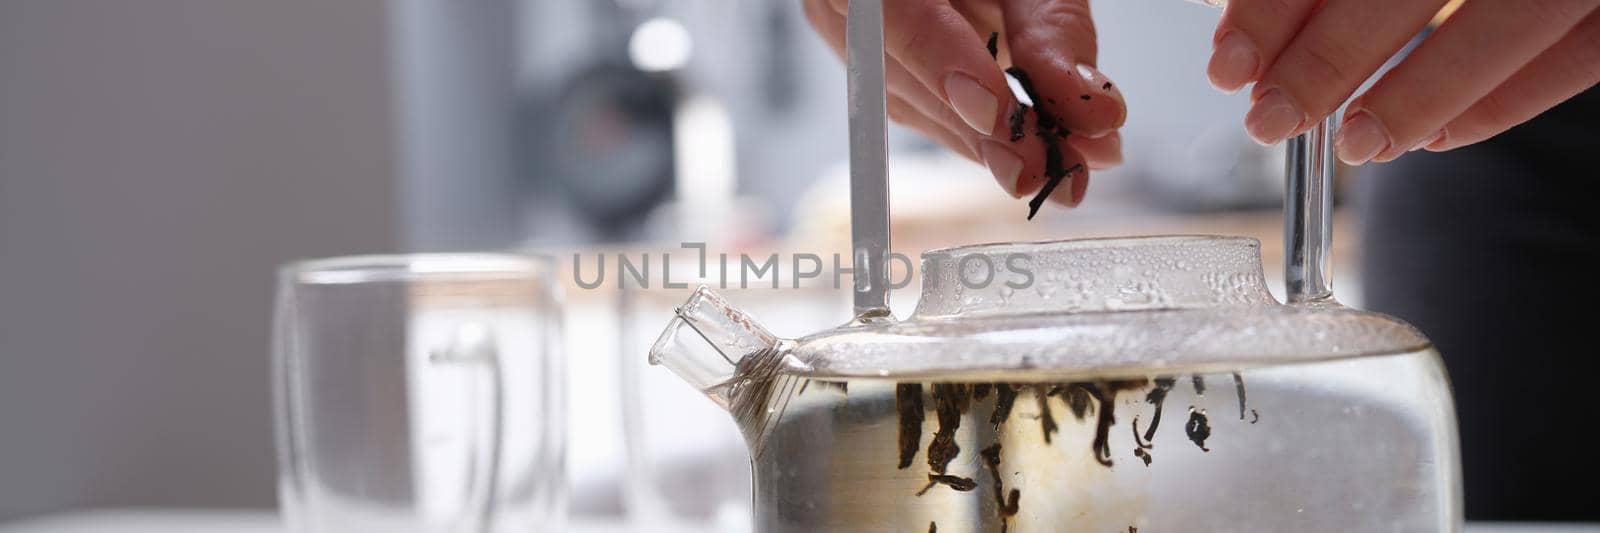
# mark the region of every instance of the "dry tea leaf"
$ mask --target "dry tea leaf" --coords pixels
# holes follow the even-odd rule
[[[920,445],[924,415],[924,410],[922,398],[922,388],[920,384],[912,383],[910,384],[898,384],[896,388],[896,400],[899,417],[899,454],[898,469],[904,469],[910,466]]]
[[[1010,140],[1014,142],[1020,140],[1024,137],[1025,122],[1026,116],[1029,106],[1019,103],[1015,111],[1013,111],[1009,118]]]
[[[1070,133],[1050,111],[1039,104],[1046,101],[1040,97],[1034,86],[1030,76],[1021,67],[1011,66],[1004,71],[1015,79],[1023,91],[1034,104],[1033,110],[1036,120],[1034,133],[1042,142],[1046,149],[1044,173],[1047,179],[1044,185],[1029,203],[1028,219],[1032,219],[1057,187],[1068,177],[1083,170],[1083,164],[1076,164],[1069,168],[1065,166],[1061,144]],[[1023,108],[1019,106],[1019,111],[1011,117],[1012,139],[1016,140],[1021,138]]]
[[[1204,409],[1196,410],[1192,405],[1190,408],[1190,417],[1185,427],[1186,433],[1191,441],[1193,441],[1202,451],[1209,452],[1205,445],[1205,440],[1209,438],[1211,434],[1211,429],[1209,425],[1207,416]]]
[[[1058,427],[1055,421],[1048,402],[1048,395],[1044,387],[1040,386],[1035,386],[1035,394],[1038,407],[1040,411],[1040,419],[1044,442],[1049,445],[1052,440],[1052,434],[1058,431]]]
[[[980,452],[980,456],[991,476],[997,507],[997,513],[1002,522],[1002,531],[1006,531],[1009,526],[1009,518],[1016,515],[1019,509],[1020,490],[1014,488],[1007,494],[1004,489],[999,467],[1001,463],[1001,444],[997,442],[987,447]]]
[[[1153,436],[1160,423],[1163,411],[1164,403],[1169,392],[1175,384],[1175,380],[1171,378],[1157,378],[1154,380],[1155,386],[1146,394],[1146,402],[1154,406],[1154,410],[1150,424],[1143,436],[1145,441],[1149,441],[1153,447]]]
[[[965,386],[956,384],[934,384],[933,389],[933,396],[939,426],[927,451],[927,462],[933,472],[941,474],[945,473],[947,466],[960,453],[960,448],[953,438],[960,425],[962,412],[967,410],[970,400],[970,392]]]
[[[1242,375],[1238,372],[1231,373],[1236,386],[1236,391],[1239,407],[1239,420],[1246,420],[1246,409],[1247,405],[1246,396],[1246,391]]]
[[[1069,407],[1077,420],[1082,421],[1087,414],[1093,412],[1093,395],[1088,384],[1078,383],[1066,385],[1062,393]]]
[[[1013,407],[1017,394],[1017,389],[1010,384],[995,384],[997,397],[995,409],[991,417],[990,422],[994,429],[998,430],[1001,424],[1007,420]]]
[[[949,475],[937,474],[928,474],[929,481],[922,489],[914,494],[919,497],[926,493],[930,488],[937,484],[942,484],[947,486],[954,490],[961,492],[969,492],[975,489],[977,486],[976,482],[970,478]]]

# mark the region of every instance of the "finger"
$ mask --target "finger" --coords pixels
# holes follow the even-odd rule
[[[1048,198],[1052,203],[1072,207],[1081,202],[1084,189],[1082,181],[1090,174],[1088,161],[1082,152],[1067,140],[1077,136],[1058,140],[1055,149],[1051,149],[1042,135],[1029,134],[1014,142],[1001,142],[986,140],[981,143],[980,150],[989,150],[997,147],[1013,149],[1015,153],[1024,154],[1023,161],[1016,184],[1012,193],[1014,197],[1032,196],[1037,194],[1045,187],[1052,169],[1077,169],[1066,173],[1062,181],[1053,190]],[[1023,131],[1034,132],[1038,130],[1038,119],[1036,113],[1028,113],[1024,116]],[[1058,161],[1052,163],[1051,159],[1057,157]]]
[[[1120,132],[1113,132],[1104,136],[1096,138],[1077,136],[1068,137],[1068,143],[1075,149],[1084,156],[1088,168],[1096,170],[1106,169],[1120,165],[1123,161]]]
[[[1032,135],[1013,141],[996,139],[980,135],[966,127],[947,132],[965,141],[946,140],[940,141],[948,146],[961,142],[976,146],[976,159],[987,167],[1003,190],[1015,198],[1036,195],[1042,191],[1049,179],[1050,151],[1040,137]],[[1047,199],[1051,203],[1074,208],[1083,201],[1091,168],[1097,168],[1076,145],[1064,142],[1058,145],[1059,168],[1072,169],[1051,192]],[[1098,139],[1073,138],[1102,151],[1108,150],[1115,154],[1103,156],[1108,160],[1120,161],[1120,136],[1114,133]],[[1036,115],[1028,114],[1023,125],[1027,131],[1033,131],[1037,126]],[[948,113],[948,108],[939,108]],[[931,122],[942,122],[936,118]]]
[[[1341,160],[1357,166],[1370,160],[1388,161],[1429,139],[1452,118],[1458,116],[1567,34],[1597,4],[1597,0],[1540,0],[1536,2],[1467,2],[1400,63],[1349,106],[1334,145]]]
[[[1274,61],[1252,91],[1254,103],[1246,116],[1246,129],[1254,139],[1263,144],[1273,144],[1308,129],[1337,108],[1431,19],[1446,0],[1415,0],[1400,2],[1389,0],[1348,0],[1324,3]]]
[[[1556,43],[1519,70],[1508,80],[1451,121],[1442,129],[1440,138],[1427,145],[1428,151],[1444,151],[1476,143],[1503,132],[1600,83],[1600,10],[1590,14]]]
[[[1004,117],[1014,104],[1002,72],[986,49],[987,33],[981,36],[968,20],[946,0],[899,0],[884,3],[884,43],[886,52],[903,65],[914,78],[953,109],[974,130],[986,136],[1004,128]],[[838,13],[847,13],[848,0],[831,0],[830,4]]]
[[[827,0],[802,0],[803,11],[808,20],[829,47],[841,60],[845,60],[845,46],[844,16],[836,11],[829,5]]]
[[[1207,73],[1212,85],[1224,92],[1234,93],[1249,83],[1257,81],[1266,68],[1291,41],[1320,0],[1231,0],[1227,6],[1213,36],[1213,54],[1208,64]]]
[[[1066,204],[1070,207],[1076,207],[1081,204],[1086,195],[1086,191],[1090,181],[1090,174],[1087,170],[1074,177],[1070,191],[1070,203]]]
[[[996,179],[1009,194],[1014,194],[1017,173],[1022,165],[1001,153],[991,150],[993,157],[983,159],[977,150],[977,136],[958,133],[972,130],[965,120],[944,101],[921,84],[898,60],[891,57],[885,61],[885,75],[890,105],[890,118],[919,131],[959,154],[989,166]],[[843,57],[843,43],[846,19],[823,0],[806,0],[807,16],[825,40],[834,45],[836,53]]]
[[[897,61],[890,60],[886,62],[885,73],[889,94],[901,100],[906,104],[916,109],[918,113],[946,129],[959,132],[970,131],[975,134],[963,118],[942,100],[919,83],[907,69]],[[974,135],[968,144],[977,142]]]
[[[1001,188],[1013,197],[1032,195],[1043,188],[1047,180],[1047,155],[1049,151],[1041,139],[1032,135],[1014,141],[983,136],[964,126],[949,107],[938,105],[917,105],[913,99],[890,94],[891,119],[914,128],[955,152],[985,165]],[[1114,133],[1097,139],[1073,136],[1061,148],[1062,168],[1081,164],[1090,169],[1109,167],[1121,163],[1120,136]],[[1073,179],[1086,179],[1087,171],[1078,171],[1067,177],[1052,193],[1048,200],[1056,204],[1073,207],[1082,201],[1084,189]],[[1028,113],[1023,124],[1024,131],[1033,131],[1037,126],[1036,116]],[[1085,146],[1097,151],[1095,156],[1091,156],[1078,146]]]
[[[983,161],[974,150],[970,139],[964,137],[939,121],[923,113],[904,99],[895,95],[888,95],[888,116],[895,121],[919,132],[963,157],[982,163]]]
[[[952,6],[966,18],[973,26],[980,36],[986,39],[992,33],[1004,30],[1003,15],[1000,2],[996,0],[950,0]],[[1002,40],[999,45],[1004,45]]]
[[[1004,29],[1003,16],[999,0],[950,0],[953,7],[965,17],[973,26],[977,33],[987,41],[992,36],[996,37],[994,51],[994,61],[1002,67],[1009,66],[1011,62],[1009,48],[1005,40],[997,37],[1005,33]]]
[[[1044,150],[1038,142],[1030,139],[1011,142],[1007,139],[983,138],[943,100],[928,90],[896,58],[890,57],[886,62],[885,74],[888,91],[890,118],[915,129],[960,154],[984,164],[1005,192],[1014,197],[1036,190],[1041,182],[1020,179],[1024,172],[1036,174],[1042,171]],[[824,0],[806,0],[806,11],[813,24],[842,58],[845,18]]]
[[[1020,129],[1025,134],[1015,139],[979,135],[966,129],[960,131],[961,135],[971,137],[983,162],[988,166],[1004,190],[1014,197],[1033,195],[1044,188],[1052,167],[1063,169],[1077,167],[1081,169],[1069,174],[1051,193],[1049,201],[1074,208],[1082,199],[1083,187],[1074,181],[1088,178],[1089,159],[1069,141],[1076,139],[1089,139],[1075,135],[1057,139],[1053,133],[1041,134],[1033,133],[1041,130],[1037,113],[1023,113]],[[1102,141],[1097,139],[1088,144],[1103,148],[1113,143],[1120,150],[1120,139]],[[941,108],[942,112],[949,113],[948,108]],[[1046,135],[1055,140],[1047,142]],[[1050,142],[1056,143],[1053,149],[1049,146]]]
[[[1026,135],[1016,140],[992,138],[980,135],[967,129],[960,129],[955,134],[968,139],[975,146],[980,160],[991,170],[1002,189],[1015,198],[1032,195],[1040,191],[1047,183],[1051,157],[1059,157],[1058,166],[1063,169],[1079,166],[1084,169],[1071,173],[1052,192],[1050,199],[1059,204],[1073,206],[1082,199],[1082,187],[1074,189],[1071,180],[1080,179],[1088,175],[1088,163],[1083,154],[1069,143],[1060,142],[1054,156],[1039,135]],[[1034,113],[1024,115],[1023,127],[1025,131],[1035,131],[1038,123]],[[1074,190],[1078,191],[1074,198]]]
[[[897,61],[888,57],[885,63],[885,80],[890,105],[889,114],[891,119],[932,135],[931,126],[938,125],[941,129],[951,127],[965,127],[964,121],[958,119],[952,124],[940,124],[927,111],[946,106],[938,97],[929,92]],[[805,0],[805,10],[808,18],[819,33],[841,59],[845,57],[843,45],[846,19],[823,0]],[[965,151],[971,154],[971,148],[966,146]],[[896,105],[903,106],[900,110],[895,110]]]
[[[1126,119],[1126,106],[1122,94],[1108,78],[1096,68],[1096,35],[1087,0],[1010,0],[1001,5],[1013,65],[1024,72],[1038,92],[1041,99],[1033,105],[1052,113],[1074,134],[1093,137],[1106,134],[1120,127]]]
[[[1011,141],[1009,128],[995,128],[990,136],[980,133],[949,99],[928,88],[927,75],[918,75],[905,57],[897,57],[891,51],[890,60],[886,62],[886,74],[892,103],[891,110],[899,121],[926,133],[942,144],[954,147],[965,145],[989,168],[1002,188],[1014,198],[1039,192],[1046,182],[1047,150],[1043,140],[1033,134]],[[841,56],[844,30],[844,12],[848,7],[843,0],[830,0],[826,6],[831,16],[816,8],[825,0],[807,0],[807,12],[813,23]],[[1050,201],[1071,207],[1081,201],[1087,182],[1088,170],[1080,170],[1067,176],[1052,193]],[[1068,144],[1059,146],[1060,164],[1064,169],[1079,165],[1088,168],[1084,156]],[[895,27],[907,27],[906,18],[890,12],[886,4],[886,47],[892,51],[898,46],[893,44]],[[969,29],[974,50],[981,54],[985,65],[998,75],[998,68],[975,29]],[[1023,130],[1036,131],[1037,121],[1033,113],[1024,114]],[[940,134],[933,124],[959,124],[967,126],[944,130],[951,135]],[[1003,102],[1006,109],[1014,109],[1015,104],[1007,87]],[[943,105],[929,105],[921,95],[927,95]],[[1012,112],[1000,114],[996,121],[1008,120]],[[914,90],[920,84],[923,91]]]

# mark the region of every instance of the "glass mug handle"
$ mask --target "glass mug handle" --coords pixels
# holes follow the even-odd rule
[[[501,455],[503,399],[500,359],[493,331],[487,326],[478,322],[465,322],[458,325],[445,346],[430,353],[429,362],[436,364],[469,365],[480,366],[485,369],[489,383],[488,430],[487,443],[472,442],[469,449],[474,451],[469,468],[470,492],[452,530],[463,533],[489,531],[493,523]],[[475,441],[480,438],[479,424],[474,424],[471,438]]]

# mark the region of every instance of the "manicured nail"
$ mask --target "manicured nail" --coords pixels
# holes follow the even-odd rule
[[[1260,57],[1255,46],[1244,33],[1237,31],[1230,31],[1216,43],[1207,70],[1209,81],[1217,90],[1230,94],[1235,93],[1255,78],[1260,65]]]
[[[1070,208],[1076,208],[1082,203],[1086,195],[1086,190],[1089,182],[1088,175],[1081,171],[1076,173],[1070,178],[1071,201],[1069,205]]]
[[[1091,170],[1101,170],[1118,166],[1124,162],[1121,137],[1119,130],[1112,130],[1101,137],[1093,138],[1073,136],[1068,138],[1069,144],[1085,155],[1093,154],[1097,157],[1086,162]]]
[[[1084,85],[1083,89],[1091,94],[1105,93],[1120,98],[1120,92],[1105,74],[1099,71],[1094,67],[1088,64],[1081,63],[1076,65],[1075,69],[1081,78]]]
[[[1443,139],[1445,135],[1445,129],[1441,129],[1419,142],[1409,149],[1408,151],[1416,151],[1432,145]]]
[[[1109,134],[1122,125],[1125,119],[1126,107],[1123,103],[1124,98],[1119,89],[1108,76],[1091,65],[1080,62],[1074,66],[1081,83],[1079,98],[1086,102],[1113,102],[1108,106],[1090,107],[1091,112],[1097,117],[1092,121],[1102,125],[1102,129],[1078,129],[1073,131],[1071,135],[1097,139]]]
[[[1023,161],[1017,154],[999,142],[987,139],[980,142],[980,155],[1002,189],[1015,198],[1021,198],[1017,188],[1019,177],[1023,167]]]
[[[963,73],[957,72],[949,75],[946,80],[944,86],[948,100],[958,115],[973,129],[986,136],[992,134],[998,119],[998,99],[974,78]]]
[[[1079,74],[1084,80],[1087,85],[1094,85],[1094,80],[1103,79],[1105,76],[1092,66],[1087,64],[1079,63],[1081,64],[1076,65],[1076,69]]]
[[[1287,94],[1281,88],[1272,88],[1263,93],[1247,113],[1245,120],[1246,129],[1250,136],[1263,145],[1270,145],[1282,141],[1301,126],[1306,120],[1306,116]]]
[[[1369,161],[1390,147],[1392,143],[1390,136],[1379,120],[1366,110],[1358,110],[1353,114],[1347,116],[1343,125],[1335,136],[1335,150],[1340,159],[1349,165],[1360,165]]]
[[[1101,162],[1097,165],[1090,165],[1091,170],[1097,170],[1109,168],[1117,166],[1124,163],[1122,147],[1122,140],[1119,132],[1114,131],[1103,138],[1099,141],[1114,147],[1111,151],[1112,158]]]

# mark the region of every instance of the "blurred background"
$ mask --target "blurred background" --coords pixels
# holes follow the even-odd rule
[[[629,0],[427,1],[0,0],[0,522],[94,507],[272,508],[274,501],[269,345],[274,267],[291,259],[363,253],[522,249],[554,254],[565,269],[603,254],[674,252],[675,261],[694,257],[679,242],[705,242],[710,254],[835,253],[847,250],[844,72],[792,1]],[[1280,272],[1281,151],[1251,144],[1240,126],[1248,97],[1219,95],[1203,76],[1216,11],[1179,1],[1094,1],[1101,41],[1099,67],[1118,82],[1129,104],[1124,166],[1095,174],[1088,201],[1078,210],[1050,209],[1030,223],[1024,202],[1002,194],[986,171],[905,130],[890,132],[895,248],[903,253],[972,242],[1181,232],[1239,234],[1262,238],[1269,277]],[[686,291],[578,287],[563,273],[568,289],[571,502],[574,517],[654,517],[738,532],[748,509],[748,476],[742,444],[726,415],[666,372],[644,365],[645,351]],[[784,336],[836,325],[849,318],[845,293],[825,285],[796,291],[755,288],[726,294]],[[1359,306],[1358,243],[1340,214],[1337,279],[1341,299]],[[902,292],[895,309],[908,313],[913,299]]]

